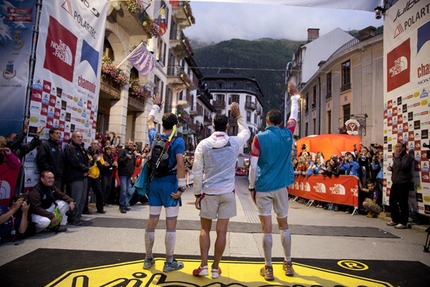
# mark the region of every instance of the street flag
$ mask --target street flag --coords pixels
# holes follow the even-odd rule
[[[128,59],[132,64],[143,76],[147,75],[150,71],[152,71],[155,65],[155,58],[152,53],[149,52],[146,48],[143,42],[134,49],[126,59]]]
[[[163,7],[160,11],[160,15],[159,15],[158,19],[156,19],[155,23],[157,24],[159,28],[159,32],[160,36],[162,36],[166,33],[167,27],[166,23],[165,10]]]

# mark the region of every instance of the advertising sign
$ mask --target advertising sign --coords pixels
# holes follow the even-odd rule
[[[44,1],[39,26],[39,35],[36,54],[36,63],[30,103],[30,132],[36,130],[38,126],[44,126],[45,128],[42,138],[48,138],[48,132],[51,127],[58,127],[62,133],[61,141],[64,149],[73,132],[78,131],[82,133],[86,146],[94,138],[98,108],[101,68],[101,60],[104,41],[107,7],[107,1],[81,1],[63,0],[61,1]],[[38,181],[38,173],[34,163],[34,156],[27,157],[25,162],[26,186],[34,186]]]
[[[1,5],[0,14],[1,21],[0,30],[0,69],[1,73],[0,82],[0,94],[1,98],[0,113],[0,135],[6,136],[10,132],[19,132],[22,128],[25,115],[26,91],[28,82],[29,68],[29,61],[31,53],[34,22],[36,13],[35,0],[21,1],[23,0],[10,0],[5,2]]]
[[[430,102],[428,93],[430,89],[430,13],[428,13],[429,5],[428,1],[399,1],[386,11],[384,25],[384,108],[384,173],[385,177],[384,204],[388,204],[391,184],[391,172],[387,172],[387,167],[392,165],[394,148],[397,142],[404,142],[407,146],[407,151],[415,158],[414,167],[411,172],[414,178],[414,189],[410,193],[410,203],[413,209],[417,209],[419,213],[430,215],[430,197],[429,160],[424,143],[429,144],[428,132],[430,125]]]

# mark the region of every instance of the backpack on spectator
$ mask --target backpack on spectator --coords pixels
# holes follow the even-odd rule
[[[167,140],[162,138],[158,132],[154,137],[151,147],[151,151],[147,162],[148,164],[149,172],[151,181],[154,176],[160,177],[172,174],[174,167],[169,167],[169,156],[170,146],[177,137],[170,136]]]

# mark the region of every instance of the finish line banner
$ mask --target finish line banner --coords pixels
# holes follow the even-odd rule
[[[38,126],[45,126],[42,138],[47,139],[49,128],[56,127],[62,131],[61,141],[64,148],[74,131],[82,132],[84,141],[87,145],[94,138],[98,108],[101,68],[101,62],[105,31],[107,7],[107,0],[84,1],[60,0],[62,1],[43,1],[39,25],[40,32],[37,45],[35,70],[30,103],[30,124],[29,133],[31,137]],[[35,164],[35,152],[27,156],[24,164],[26,176],[26,187],[34,186],[38,181],[39,176]]]
[[[298,196],[307,199],[346,205],[351,206],[358,207],[358,177],[343,175],[337,177],[333,176],[331,177],[320,175],[305,176],[299,175],[295,176],[294,184],[288,187],[288,191],[290,195]]]

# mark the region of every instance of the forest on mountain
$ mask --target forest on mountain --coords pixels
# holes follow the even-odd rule
[[[218,69],[228,68],[234,70],[236,74],[255,79],[259,85],[263,93],[263,104],[265,113],[271,109],[282,109],[284,102],[285,74],[285,70],[287,63],[291,61],[294,53],[296,52],[300,45],[306,42],[285,40],[261,39],[250,41],[237,39],[227,40],[215,44],[207,45],[192,42],[194,49],[194,59],[197,65],[204,76],[217,73]]]

